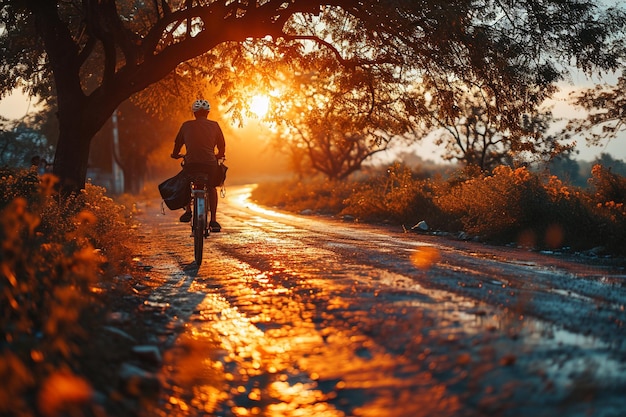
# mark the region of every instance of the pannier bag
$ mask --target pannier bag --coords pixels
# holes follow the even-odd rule
[[[216,172],[216,178],[214,178],[213,184],[215,187],[219,187],[223,186],[226,178],[226,175],[228,168],[227,166],[223,164],[218,164],[218,169],[214,172]]]
[[[164,181],[158,186],[162,199],[170,210],[177,210],[186,207],[190,202],[191,197],[190,194],[190,187],[191,179],[181,171],[177,175]]]

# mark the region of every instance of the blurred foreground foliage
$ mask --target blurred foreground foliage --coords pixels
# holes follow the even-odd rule
[[[0,326],[2,334],[0,343],[0,415],[31,416],[84,415],[76,411],[93,397],[92,386],[82,373],[77,359],[81,353],[81,347],[87,344],[90,329],[85,329],[84,316],[96,310],[100,294],[106,291],[106,280],[122,270],[130,261],[133,238],[132,215],[129,209],[106,196],[103,188],[89,185],[79,194],[61,199],[55,191],[56,178],[50,174],[39,177],[34,170],[17,170],[1,169],[0,174],[0,236],[2,244],[0,255]]]
[[[533,172],[526,168],[496,167],[490,174],[468,169],[461,170],[446,178],[439,175],[431,178],[420,177],[402,164],[395,164],[383,171],[376,171],[365,177],[343,182],[333,182],[326,180],[294,181],[261,184],[253,192],[253,199],[262,204],[296,212],[308,210],[322,214],[354,217],[355,221],[398,224],[408,229],[424,219],[431,230],[498,244],[514,243],[520,246],[538,249],[558,249],[567,248],[577,251],[592,250],[626,256],[626,179],[599,165],[594,166],[586,188],[570,185],[550,174]]]

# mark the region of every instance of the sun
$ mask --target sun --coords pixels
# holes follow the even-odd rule
[[[270,99],[267,95],[256,95],[252,97],[250,104],[250,111],[254,114],[259,118],[263,118],[267,113],[269,109]]]

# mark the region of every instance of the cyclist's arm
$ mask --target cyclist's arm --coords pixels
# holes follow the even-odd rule
[[[180,158],[180,151],[184,143],[184,138],[182,125],[181,128],[178,133],[175,139],[174,146],[171,156],[173,158]]]
[[[225,141],[222,130],[220,129],[219,124],[217,125],[216,144],[217,150],[216,159],[220,160],[221,159],[225,159],[225,148],[226,146]]]

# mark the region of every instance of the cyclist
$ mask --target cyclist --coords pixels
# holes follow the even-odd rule
[[[216,214],[218,198],[217,189],[213,181],[216,176],[219,162],[223,162],[225,158],[225,140],[219,124],[215,121],[207,119],[211,107],[207,100],[200,99],[193,102],[192,109],[195,119],[186,121],[181,126],[175,139],[173,151],[171,155],[172,158],[179,158],[182,145],[186,148],[185,162],[183,170],[191,174],[196,173],[208,173],[210,182],[208,187],[209,207],[211,212],[209,226],[211,232],[218,232],[222,229],[216,218]],[[189,222],[192,217],[191,205],[188,205],[184,213],[180,218],[180,222]]]

